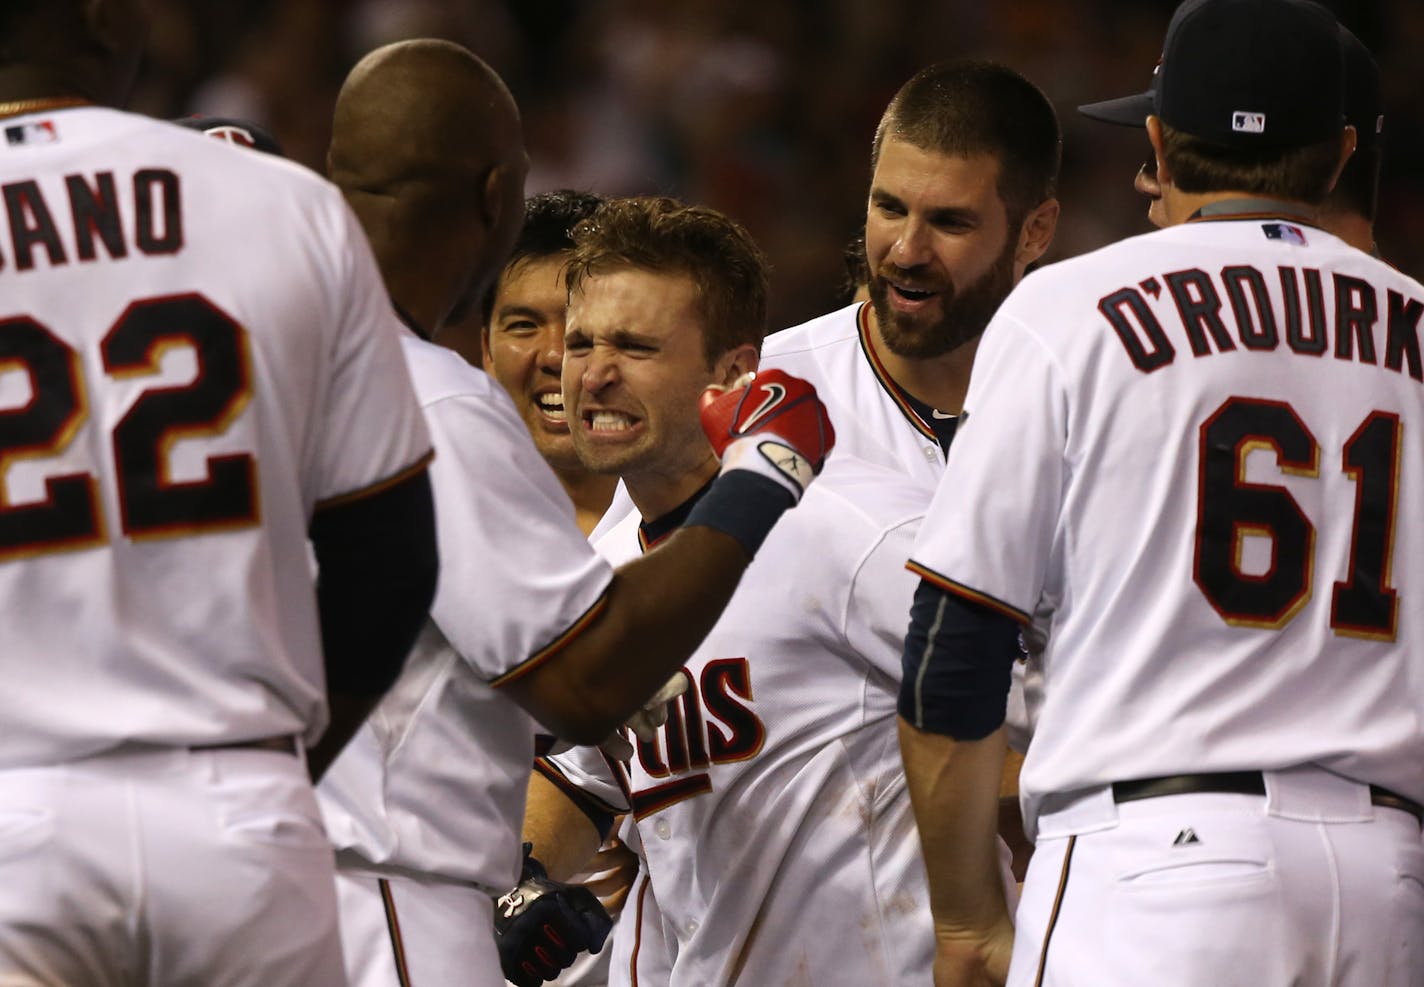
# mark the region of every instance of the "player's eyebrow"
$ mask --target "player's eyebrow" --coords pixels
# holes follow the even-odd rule
[[[517,304],[499,305],[496,311],[496,321],[502,321],[519,316],[538,321],[545,317],[544,313],[530,306]]]

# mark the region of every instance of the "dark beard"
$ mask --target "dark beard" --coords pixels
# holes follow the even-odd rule
[[[990,268],[975,281],[957,292],[951,283],[940,295],[943,312],[942,318],[933,324],[908,318],[891,310],[888,294],[891,289],[883,276],[872,277],[869,286],[871,300],[877,317],[881,338],[892,353],[907,359],[928,359],[945,355],[980,335],[1014,285],[1014,257],[1018,236],[1009,236],[1007,246]]]

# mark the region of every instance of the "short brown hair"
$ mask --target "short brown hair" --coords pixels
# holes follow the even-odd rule
[[[917,148],[943,155],[968,156],[987,153],[1001,165],[997,191],[1007,210],[1011,228],[1018,228],[1030,210],[1055,195],[1062,148],[1061,133],[1054,108],[1042,91],[1015,70],[990,61],[966,60],[934,64],[920,71],[902,86],[889,103],[873,139],[871,165],[873,172],[886,136],[902,140]]]
[[[711,208],[687,205],[671,197],[635,197],[608,201],[573,229],[575,247],[565,276],[570,293],[577,290],[588,276],[629,268],[661,274],[684,274],[697,285],[704,325],[703,352],[709,368],[721,354],[747,343],[760,347],[766,331],[768,279],[766,260],[750,235],[739,223]]]
[[[1174,129],[1163,122],[1161,126],[1163,156],[1176,187],[1187,193],[1240,192],[1272,198],[1319,205],[1329,193],[1331,180],[1339,163],[1340,145],[1338,135],[1317,143],[1280,149],[1245,149],[1224,147]]]

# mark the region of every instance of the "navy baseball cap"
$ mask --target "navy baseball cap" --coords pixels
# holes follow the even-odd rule
[[[197,114],[171,121],[181,126],[199,131],[217,139],[263,151],[278,156],[284,156],[284,151],[274,136],[264,128],[250,121],[238,118]]]
[[[1384,127],[1384,115],[1378,66],[1369,50],[1351,31],[1341,25],[1339,29],[1345,64],[1345,98],[1344,107],[1345,121],[1357,129],[1357,150],[1364,150],[1381,143]]]
[[[1173,128],[1216,145],[1246,149],[1275,149],[1316,143],[1337,134],[1344,124],[1344,60],[1340,30],[1332,13],[1310,0],[1187,0],[1177,8],[1168,27],[1162,55],[1149,92],[1079,107],[1090,118],[1124,125],[1143,126],[1148,115],[1156,115]]]

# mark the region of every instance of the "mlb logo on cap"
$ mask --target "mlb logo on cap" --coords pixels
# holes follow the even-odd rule
[[[1265,132],[1266,124],[1266,114],[1243,111],[1235,111],[1232,118],[1232,130],[1236,132],[1260,134]]]

